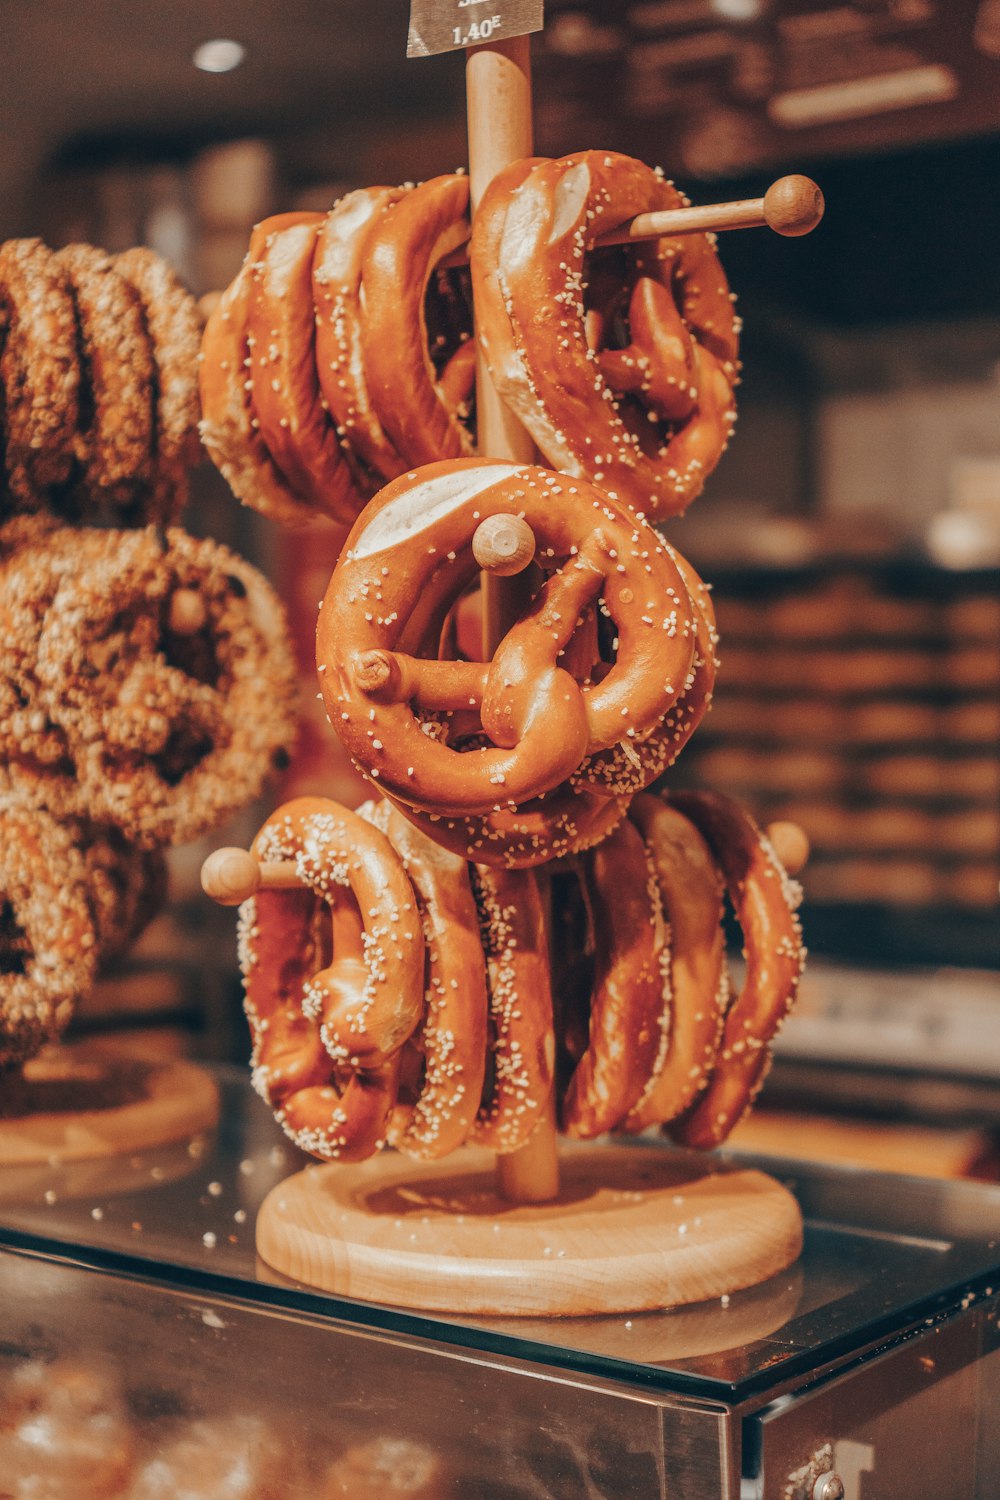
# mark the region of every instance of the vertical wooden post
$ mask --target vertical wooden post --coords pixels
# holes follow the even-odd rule
[[[509,163],[532,155],[530,37],[524,36],[468,50],[466,73],[471,204],[473,213],[490,181]],[[520,1150],[497,1158],[497,1178],[500,1194],[514,1202],[541,1202],[557,1197],[559,1182],[554,1100],[551,1094],[534,1133]],[[498,397],[480,355],[477,359],[477,422],[479,451],[486,456],[531,463],[535,455],[531,437]],[[484,652],[488,660],[511,624],[521,614],[530,587],[530,571],[508,578],[482,574]]]

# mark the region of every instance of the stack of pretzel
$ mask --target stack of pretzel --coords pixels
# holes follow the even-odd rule
[[[202,441],[240,500],[290,525],[323,515],[350,525],[379,485],[421,465],[475,453],[473,295],[478,338],[498,387],[554,468],[593,480],[632,509],[654,519],[677,514],[696,496],[725,447],[735,416],[737,325],[729,289],[707,235],[594,251],[600,235],[641,210],[677,208],[687,201],[661,174],[618,152],[585,152],[561,159],[520,162],[494,181],[475,217],[469,266],[449,264],[470,236],[468,178],[452,173],[412,187],[362,189],[347,195],[328,213],[283,214],[264,220],[255,229],[243,267],[210,314],[202,343]]]
[[[352,814],[335,803],[299,799],[273,814],[227,888],[221,863],[205,883],[222,899],[245,901],[240,940],[257,1085],[297,1144],[320,1157],[358,1161],[389,1143],[418,1156],[439,1157],[469,1139],[509,1154],[529,1138],[554,1087],[561,1129],[577,1138],[662,1124],[683,1144],[710,1147],[724,1139],[762,1083],[771,1039],[794,998],[803,957],[795,886],[746,812],[718,794],[653,795],[648,789],[674,761],[711,703],[718,641],[707,586],[649,524],[683,511],[720,457],[734,420],[738,320],[710,237],[699,234],[604,250],[599,236],[641,211],[684,202],[657,172],[612,152],[518,162],[491,183],[471,225],[470,273],[478,349],[500,394],[528,429],[553,469],[476,457],[469,308],[448,259],[469,235],[465,178],[351,194],[325,216],[278,217],[257,227],[244,268],[207,323],[202,370],[203,440],[239,495],[284,520],[326,511],[354,522],[319,612],[317,672],[329,720],[380,800]],[[480,568],[511,575],[534,563],[539,580],[532,600],[487,662],[464,639]],[[721,930],[725,892],[745,933],[747,973],[737,992],[729,982]]]
[[[164,847],[204,834],[257,794],[270,770],[284,759],[293,730],[293,668],[280,605],[261,575],[227,549],[169,526],[186,499],[188,470],[198,455],[197,361],[202,323],[193,300],[159,256],[142,248],[112,257],[83,244],[52,253],[37,239],[0,244],[0,461],[0,981],[0,1070],[18,1067],[63,1029],[102,963],[129,943],[162,903],[165,887]]]

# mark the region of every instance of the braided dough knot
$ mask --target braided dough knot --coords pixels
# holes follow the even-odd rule
[[[553,790],[577,772],[588,782],[587,760],[626,739],[641,742],[654,731],[688,684],[695,648],[695,611],[680,566],[653,531],[591,485],[535,468],[482,459],[428,465],[391,483],[365,509],[350,536],[321,607],[317,642],[320,676],[329,717],[357,762],[385,793],[414,808],[463,815],[487,813],[500,805],[519,805]],[[477,570],[471,546],[478,525],[489,516],[513,513],[526,521],[535,535],[536,557],[548,576],[522,616],[509,630],[489,663],[439,661],[414,653],[437,648],[441,625]],[[596,607],[609,616],[617,631],[615,660],[578,681],[570,648],[579,626]],[[426,715],[448,715],[457,740],[436,726],[428,733]],[[595,790],[611,797],[606,774],[595,775]]]

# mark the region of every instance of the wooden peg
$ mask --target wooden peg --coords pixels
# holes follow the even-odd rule
[[[222,905],[232,906],[240,904],[261,889],[291,889],[303,884],[293,861],[258,861],[250,852],[238,847],[224,847],[216,850],[205,859],[201,872],[202,887],[208,896]]]
[[[198,590],[190,588],[178,588],[170,597],[168,609],[168,628],[171,633],[178,635],[193,635],[203,627],[208,616],[204,599]]]
[[[497,576],[506,577],[516,575],[528,567],[534,558],[536,545],[534,533],[526,521],[514,514],[497,514],[484,519],[475,530],[472,542],[473,555],[480,568]]]
[[[789,875],[797,876],[806,865],[810,852],[810,843],[805,830],[796,822],[784,820],[778,820],[766,825],[765,834],[772,845],[779,860]]]
[[[821,220],[825,207],[823,195],[817,184],[807,177],[794,174],[777,180],[762,198],[650,212],[641,215],[600,237],[598,245],[613,245],[668,235],[767,226],[783,236],[799,236],[809,233]]]

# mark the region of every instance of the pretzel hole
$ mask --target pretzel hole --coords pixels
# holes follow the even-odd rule
[[[214,747],[212,739],[204,733],[184,725],[179,725],[171,731],[162,751],[152,758],[157,775],[168,786],[176,786],[192,773]]]
[[[179,633],[172,630],[168,614],[161,627],[159,649],[167,665],[180,671],[187,677],[204,685],[214,688],[218,687],[222,675],[210,623],[207,618],[204,624],[194,632]]]
[[[13,904],[6,898],[0,898],[0,975],[7,976],[25,975],[34,955],[34,949],[25,929],[18,923]]]
[[[475,370],[474,347],[468,347],[474,325],[470,270],[467,266],[446,267],[438,266],[432,272],[425,291],[424,314],[428,348],[436,379],[441,385],[445,401],[472,435],[475,431]]]

